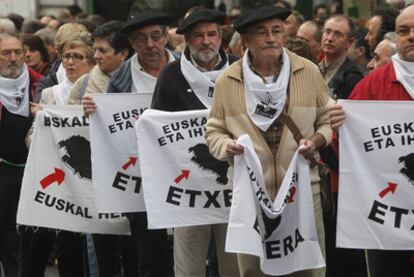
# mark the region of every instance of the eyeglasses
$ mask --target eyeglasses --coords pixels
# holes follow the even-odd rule
[[[325,29],[323,30],[323,34],[324,34],[328,36],[332,34],[332,37],[337,40],[340,39],[342,39],[346,37],[346,35],[338,31],[334,31],[330,29]]]
[[[153,33],[152,33],[148,36],[144,34],[140,33],[132,34],[131,37],[133,39],[140,43],[147,43],[148,39],[150,38],[153,42],[157,42],[161,40],[161,39],[164,35],[163,33],[159,32],[155,32]]]
[[[414,28],[403,27],[399,27],[398,29],[397,27],[396,33],[397,35],[402,36],[406,36],[410,34],[412,30],[413,32]]]
[[[13,53],[17,56],[20,57],[24,55],[24,51],[19,49],[15,50],[4,50],[0,52],[0,55],[6,58],[7,58],[11,57]]]
[[[63,62],[67,62],[71,59],[75,62],[79,62],[84,61],[82,60],[86,58],[86,57],[80,54],[75,53],[73,54],[66,54],[62,56],[62,60]]]
[[[282,37],[283,33],[281,29],[273,29],[269,30],[263,29],[259,29],[251,32],[249,33],[251,34],[262,40],[266,39],[271,33],[271,36],[275,38],[279,38]]]

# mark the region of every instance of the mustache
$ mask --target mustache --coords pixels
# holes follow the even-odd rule
[[[262,48],[267,49],[276,49],[280,47],[276,45],[275,45],[269,45]]]
[[[216,51],[211,45],[205,46],[203,46],[203,45],[198,48],[199,51],[206,50]]]

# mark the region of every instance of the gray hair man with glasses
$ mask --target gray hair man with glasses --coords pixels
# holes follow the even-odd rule
[[[168,42],[167,33],[167,28],[172,20],[169,15],[161,11],[153,9],[149,9],[138,12],[132,13],[121,31],[127,35],[130,46],[135,50],[134,55],[122,64],[119,68],[111,77],[107,90],[108,93],[121,93],[125,92],[138,93],[153,93],[158,77],[167,64],[174,61],[180,56],[166,48]],[[130,222],[132,235],[125,238],[125,245],[128,245],[128,249],[122,254],[125,261],[129,261],[126,275],[141,276],[167,276],[171,275],[172,270],[169,266],[169,261],[171,258],[169,255],[167,233],[165,229],[153,230],[147,230],[147,212],[129,213],[128,216]],[[84,96],[83,101],[84,112],[88,115],[96,111],[96,104],[90,96]],[[115,264],[116,262],[110,254],[103,257],[98,257],[100,264]],[[107,245],[107,247],[114,247],[114,245]],[[112,276],[107,272],[108,276]]]
[[[363,77],[362,73],[351,62],[347,57],[348,49],[352,46],[355,39],[355,27],[351,20],[347,17],[342,15],[335,15],[327,20],[324,25],[322,37],[322,50],[324,54],[324,59],[318,64],[328,84],[330,96],[335,99],[342,98],[340,99],[347,98],[349,94],[358,81],[362,79]]]
[[[326,84],[316,65],[310,61],[296,55],[283,47],[284,33],[284,20],[291,14],[290,10],[271,6],[262,6],[255,9],[244,11],[234,22],[234,27],[241,35],[242,40],[247,49],[242,59],[232,64],[220,77],[216,82],[211,109],[206,127],[206,139],[211,153],[218,159],[233,162],[233,156],[243,154],[244,148],[235,142],[242,134],[249,134],[261,162],[266,188],[272,200],[275,198],[286,171],[299,145],[303,146],[299,153],[309,159],[314,159],[314,154],[331,141],[331,130],[329,126],[328,109],[329,98]],[[311,172],[315,219],[321,249],[324,251],[324,236],[318,170],[314,167]],[[245,254],[238,254],[238,263],[240,276],[264,276],[260,269],[260,261],[258,257]],[[297,141],[293,138],[292,132],[283,123],[282,118],[287,114],[296,124],[304,138]],[[324,268],[295,273],[288,276],[325,276]]]
[[[333,99],[347,99],[353,88],[363,77],[363,75],[359,68],[348,59],[348,49],[352,47],[355,40],[355,27],[351,20],[347,17],[342,15],[336,15],[329,18],[324,25],[322,37],[322,50],[324,54],[324,59],[318,64],[328,84],[329,94]],[[351,276],[361,276],[366,274],[365,267],[364,253],[360,250],[353,250],[336,248],[335,244],[336,238],[336,215],[329,216],[326,214],[324,218],[326,242],[327,270],[327,275],[335,276],[343,274]],[[331,171],[338,171],[338,160],[333,148],[329,145],[320,152],[323,161],[328,165]],[[331,186],[334,197],[335,205],[337,198],[337,185],[332,183]]]

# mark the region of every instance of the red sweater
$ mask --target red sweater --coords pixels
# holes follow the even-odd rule
[[[402,85],[397,81],[395,72],[392,62],[382,67],[369,74],[356,85],[353,90],[349,98],[349,99],[354,100],[413,100]]]

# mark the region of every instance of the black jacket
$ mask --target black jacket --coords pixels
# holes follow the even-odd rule
[[[335,99],[348,99],[353,89],[358,82],[364,77],[359,68],[355,65],[347,58],[346,58],[343,64],[339,68],[328,84],[330,95]],[[328,146],[320,150],[320,155],[323,161],[332,169],[338,170],[339,166],[338,159],[335,152],[329,144]]]
[[[330,91],[330,95],[335,99],[347,99],[355,86],[360,80],[364,77],[359,68],[355,65],[347,58],[346,58],[343,64],[339,68],[328,84],[329,89]]]
[[[161,73],[157,81],[152,99],[151,108],[166,111],[183,111],[188,110],[207,109],[192,90],[182,73],[180,64],[180,60],[176,60],[167,66]],[[222,49],[220,49],[220,54],[222,58],[222,62],[217,67],[217,69],[222,68],[228,59],[230,64],[237,60],[237,57],[226,55]],[[184,53],[188,59],[189,57],[189,52],[187,48]]]

